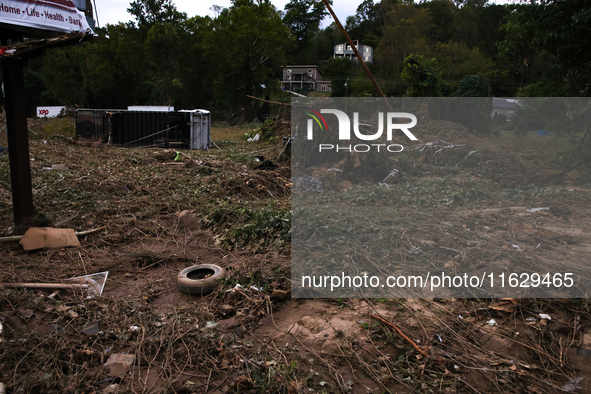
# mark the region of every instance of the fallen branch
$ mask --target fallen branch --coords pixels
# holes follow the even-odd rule
[[[385,324],[395,329],[400,336],[402,337],[412,345],[419,353],[425,357],[425,358],[430,359],[430,356],[421,348],[413,341],[404,334],[397,326],[378,316],[372,314],[368,315],[372,318],[379,320]]]
[[[289,103],[284,103],[273,101],[268,100],[252,96],[248,95],[245,96],[247,97],[258,100],[269,103],[281,105],[287,106],[291,106],[291,104]]]
[[[66,284],[58,283],[60,284],[52,283],[0,283],[0,287],[13,288],[21,288],[44,289],[53,289],[68,290],[77,289],[79,290],[88,288],[88,284]]]
[[[107,226],[102,226],[102,227],[90,230],[75,233],[76,236],[84,236],[99,232],[107,228]],[[23,235],[18,236],[0,237],[0,243],[16,241],[20,241],[23,237]]]
[[[286,143],[285,143],[283,148],[277,157],[275,161],[278,161],[288,145],[291,141],[291,136]]]
[[[562,176],[569,172],[574,170],[590,162],[591,162],[591,157],[587,158],[587,159],[583,160],[569,168],[557,174],[549,176],[543,182],[544,184],[547,183],[552,180]]]

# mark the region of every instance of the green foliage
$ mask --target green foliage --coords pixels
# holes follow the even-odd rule
[[[251,0],[236,0],[230,9],[225,9],[212,23],[212,31],[206,35],[202,48],[204,57],[210,61],[208,77],[213,83],[214,93],[217,99],[217,105],[230,107],[238,112],[243,111],[247,119],[253,119],[259,105],[245,95],[250,95],[260,97],[278,90],[277,75],[281,65],[285,64],[284,51],[290,47],[289,31],[283,24],[273,5],[269,1],[255,2]]]
[[[404,59],[403,68],[401,75],[401,79],[408,84],[407,95],[411,97],[439,97],[441,94],[441,86],[439,78],[435,70],[436,64],[435,58],[425,62],[422,56],[411,54]]]
[[[488,83],[485,79],[477,75],[468,75],[463,78],[458,89],[454,92],[453,97],[492,97],[492,92]]]
[[[425,46],[424,36],[427,32],[431,24],[431,18],[428,11],[423,9],[419,9],[408,3],[402,3],[400,4],[392,5],[386,17],[387,22],[384,27],[383,34],[376,49],[375,54],[376,60],[382,63],[385,71],[388,74],[392,73],[396,75],[400,74],[405,58],[412,53],[416,53]]]
[[[442,80],[448,83],[453,84],[458,82],[468,75],[486,75],[493,74],[494,70],[494,64],[491,59],[487,57],[476,47],[470,49],[464,42],[457,42],[449,41],[445,43],[439,42],[432,46],[426,51],[430,57],[437,59],[437,64],[436,68]]]
[[[285,242],[290,240],[291,214],[290,210],[279,209],[271,206],[263,209],[255,209],[233,203],[221,206],[212,210],[207,216],[205,224],[216,229],[216,231],[222,234],[218,238],[218,242],[229,248],[237,244],[241,246],[259,244],[265,246],[275,245],[280,247]]]
[[[324,75],[332,81],[332,97],[345,97],[349,91],[346,86],[347,78],[351,78],[355,72],[355,68],[353,62],[346,58],[330,58],[324,69]]]
[[[591,95],[591,54],[588,50],[591,45],[591,8],[586,0],[565,0],[513,5],[511,14],[507,18],[507,22],[503,27],[506,38],[498,44],[500,55],[509,63],[507,68],[522,87],[536,82],[551,83],[553,87],[553,95],[586,96]]]
[[[330,25],[323,29],[319,30],[315,37],[315,53],[317,60],[329,60],[333,58],[334,46],[345,41],[340,30],[334,22],[330,24]]]
[[[26,92],[29,103],[49,105],[75,105],[102,108],[124,108],[133,104],[173,105],[179,108],[210,108],[227,122],[249,121],[262,111],[262,104],[245,96],[267,97],[277,91],[281,67],[289,63],[321,65],[327,79],[332,80],[333,96],[363,96],[376,94],[359,65],[346,60],[333,58],[333,46],[346,41],[334,22],[322,30],[318,27],[327,14],[324,5],[319,0],[290,0],[282,14],[267,0],[235,0],[229,8],[214,7],[215,18],[196,16],[190,19],[176,8],[171,0],[132,0],[128,11],[135,17],[135,23],[109,25],[97,31],[102,38],[85,45],[53,50],[42,59],[31,61],[26,71]],[[355,14],[347,18],[347,30],[352,38],[374,47],[374,62],[368,65],[387,95],[437,96],[448,95],[459,87],[464,77],[477,75],[488,80],[495,96],[585,96],[590,93],[591,67],[591,10],[584,0],[570,0],[514,5],[490,4],[483,0],[433,0],[416,3],[406,0],[364,0],[359,5]]]
[[[252,119],[259,107],[245,95],[265,95],[277,90],[278,71],[284,62],[285,49],[291,45],[288,33],[274,7],[268,2],[259,3],[247,0],[236,1],[232,7],[223,10],[215,21],[208,17],[195,17],[187,20],[168,0],[151,1],[144,0],[131,3],[139,22],[137,27],[131,24],[108,25],[98,33],[105,37],[85,45],[55,50],[43,59],[42,73],[28,72],[29,87],[42,76],[46,90],[39,88],[35,89],[46,97],[45,102],[100,108],[124,108],[133,104],[172,105],[179,108],[206,108],[212,106]]]
[[[179,12],[171,0],[135,0],[130,3],[130,7],[126,10],[135,17],[139,26],[146,27],[150,27],[157,23],[168,23],[175,25],[187,19],[187,13]]]
[[[346,24],[345,28],[350,36],[360,38],[363,44],[375,47],[377,46],[381,32],[381,26],[378,24],[377,19],[378,5],[372,0],[365,0],[357,7],[356,14],[347,18]]]
[[[261,124],[254,128],[249,130],[248,132],[244,134],[244,139],[247,140],[250,138],[254,138],[258,133],[261,140],[272,140],[274,136],[273,135],[273,129],[275,122],[273,119],[267,119]]]
[[[319,30],[320,23],[328,13],[328,12],[322,1],[310,0],[290,0],[285,7],[285,15],[283,18],[283,22],[289,29],[297,45],[296,51],[291,55],[290,63],[306,64],[311,60],[313,39]],[[331,5],[333,0],[330,0]]]

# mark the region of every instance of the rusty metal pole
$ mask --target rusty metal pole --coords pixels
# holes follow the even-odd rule
[[[390,109],[392,108],[370,70],[369,69],[363,59],[353,42],[339,20],[329,4],[328,0],[322,0],[325,5],[335,21],[337,25],[346,39],[352,48],[356,56],[365,72],[370,79],[376,89],[381,97],[385,98],[385,101]]]
[[[35,214],[33,202],[29,152],[28,133],[24,87],[24,64],[22,59],[14,58],[9,58],[2,61],[6,101],[6,126],[8,141],[14,217],[16,226],[21,226],[33,222]]]

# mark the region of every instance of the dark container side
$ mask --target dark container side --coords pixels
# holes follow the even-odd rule
[[[87,109],[77,109],[76,114],[76,136],[79,141],[99,141],[129,147],[167,147],[172,146],[180,148],[190,148],[190,135],[189,114],[184,112],[137,111],[121,110]]]

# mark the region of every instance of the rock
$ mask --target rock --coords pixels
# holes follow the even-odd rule
[[[118,353],[111,355],[107,361],[103,366],[108,369],[110,374],[114,376],[117,376],[125,374],[129,372],[132,366],[135,361],[136,356],[132,354],[127,354]]]
[[[281,301],[286,299],[288,297],[288,293],[286,291],[280,290],[273,290],[270,296],[270,299],[273,300]]]
[[[81,332],[81,333],[85,335],[94,335],[99,333],[100,331],[99,324],[100,323],[96,322],[84,327],[83,328]]]
[[[112,384],[103,389],[102,393],[105,394],[115,394],[119,392],[119,385],[117,384]]]
[[[237,327],[239,324],[240,326],[241,320],[239,319],[234,318],[231,318],[227,319],[221,320],[218,322],[221,327],[229,329]]]
[[[451,272],[455,272],[460,268],[460,264],[458,262],[451,260],[447,262],[446,262],[444,266],[444,269],[449,270],[453,271]]]

